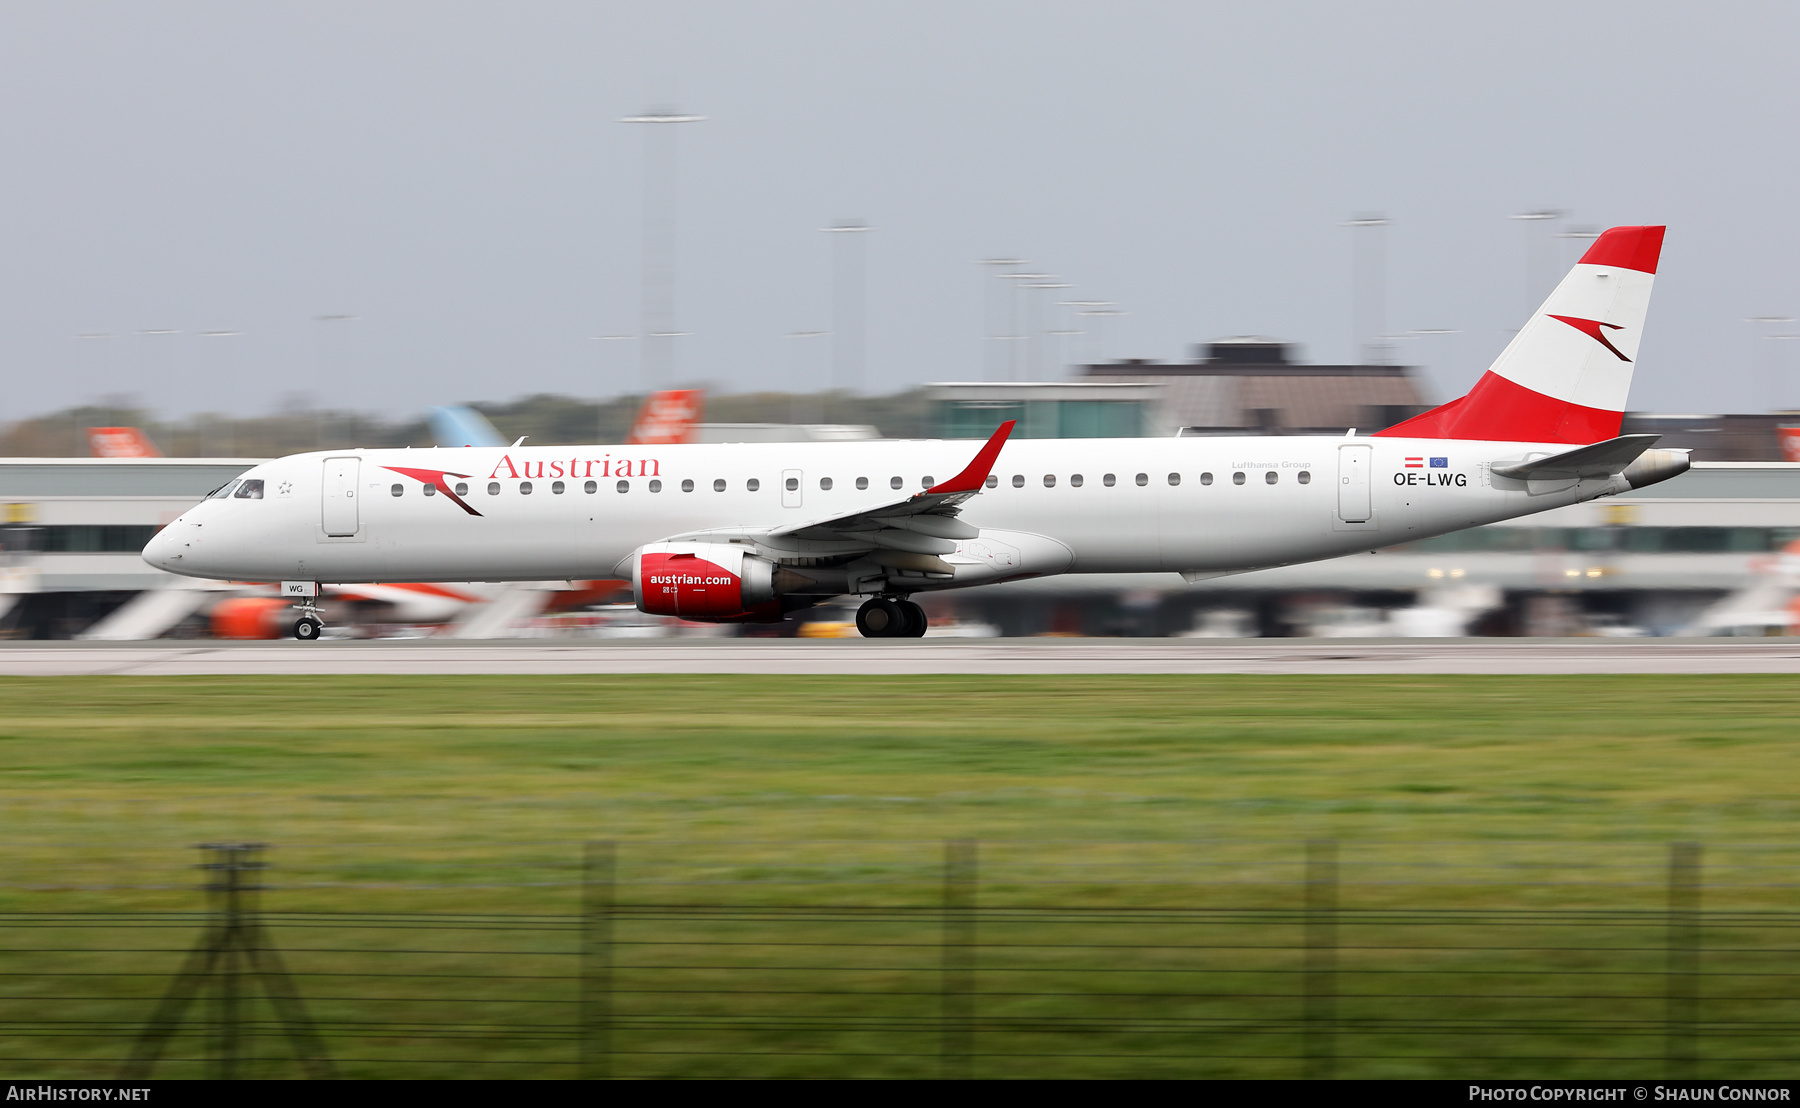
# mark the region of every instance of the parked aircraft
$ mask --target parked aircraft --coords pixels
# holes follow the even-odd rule
[[[309,604],[319,582],[629,578],[641,610],[709,622],[768,621],[839,595],[865,596],[856,624],[865,636],[920,636],[926,624],[914,594],[1069,572],[1177,572],[1190,580],[1333,557],[1547,510],[1659,482],[1687,470],[1686,453],[1651,449],[1656,435],[1618,435],[1665,228],[1617,227],[1601,235],[1466,396],[1380,432],[1324,436],[1009,441],[1010,421],[979,448],[940,440],[325,451],[257,465],[165,528],[143,551],[147,562],[182,575],[282,582],[283,594],[302,601],[295,637],[316,638],[321,626]]]
[[[144,431],[135,427],[95,427],[85,429],[91,457],[100,458],[162,458],[162,453]]]

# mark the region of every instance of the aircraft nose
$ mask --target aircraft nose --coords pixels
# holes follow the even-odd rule
[[[184,552],[182,543],[177,540],[179,522],[160,529],[146,545],[141,554],[142,559],[151,566],[173,572],[179,572]]]

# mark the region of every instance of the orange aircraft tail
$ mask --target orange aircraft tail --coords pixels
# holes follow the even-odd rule
[[[160,451],[141,429],[134,427],[96,427],[86,429],[91,455],[98,458],[155,458],[163,456]]]
[[[650,394],[638,415],[625,442],[629,444],[671,444],[692,442],[696,426],[699,422],[704,402],[704,390],[664,390]]]

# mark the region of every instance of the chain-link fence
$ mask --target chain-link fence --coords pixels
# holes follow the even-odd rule
[[[1800,1016],[1798,847],[1607,843],[1352,843],[1312,842],[1118,843],[479,843],[426,846],[209,844],[196,883],[190,855],[140,845],[45,848],[0,869],[0,1063],[17,1076],[895,1076],[1791,1077]]]

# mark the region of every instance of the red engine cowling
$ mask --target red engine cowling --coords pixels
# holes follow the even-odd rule
[[[736,545],[716,543],[663,543],[641,547],[632,557],[632,582],[637,609],[650,614],[667,615],[698,621],[734,621],[754,616],[777,599],[772,581],[776,566]],[[773,615],[779,620],[779,604]]]

